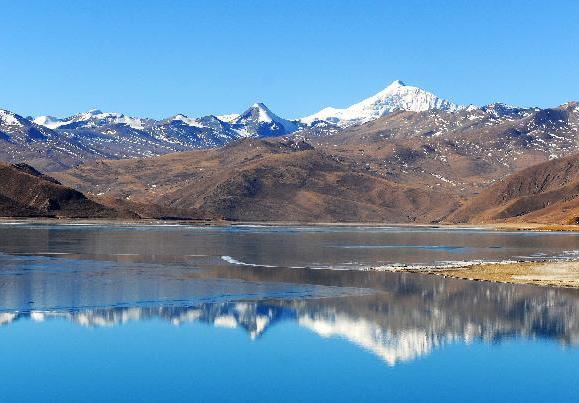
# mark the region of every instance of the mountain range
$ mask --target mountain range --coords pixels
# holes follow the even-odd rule
[[[304,118],[292,120],[279,117],[259,102],[240,114],[191,118],[181,114],[160,120],[130,117],[119,113],[105,113],[95,110],[62,119],[48,116],[28,118],[0,109],[0,159],[15,163],[27,163],[41,170],[48,171],[62,183],[109,207],[146,216],[160,216],[259,221],[304,221],[423,222],[468,221],[477,218],[460,216],[456,213],[490,186],[523,169],[579,152],[579,106],[575,101],[553,108],[521,108],[498,103],[482,106],[458,105],[419,88],[395,81],[377,94],[344,109],[328,108]],[[579,212],[572,208],[556,218],[557,223],[572,221]]]
[[[570,105],[550,110],[509,110],[509,114],[494,115],[494,108],[453,112],[435,111],[413,112],[397,111],[371,122],[342,129],[336,134],[307,137],[304,133],[280,138],[239,140],[224,147],[177,153],[157,157],[111,161],[90,162],[54,175],[61,181],[91,196],[120,201],[126,200],[175,208],[195,208],[228,220],[261,221],[366,222],[413,222],[417,223],[446,222],[458,208],[493,184],[522,169],[562,156],[579,152],[575,127],[578,116],[576,105]],[[579,212],[569,211],[562,221],[567,222]]]
[[[119,159],[152,156],[187,150],[221,146],[238,139],[245,138],[268,137],[285,135],[297,131],[301,126],[299,122],[283,119],[273,113],[263,103],[256,103],[241,114],[218,116],[211,115],[198,118],[191,118],[181,114],[160,120],[130,117],[120,113],[111,113],[93,110],[62,119],[49,116],[30,117],[26,118],[6,110],[0,110],[0,159],[13,163],[28,162],[42,170],[57,171],[88,161],[98,159]]]
[[[103,112],[95,109],[64,118],[50,116],[24,117],[10,111],[0,109],[0,159],[10,162],[30,162],[40,169],[52,171],[62,170],[86,161],[103,158],[108,159],[120,159],[160,155],[173,152],[221,146],[237,139],[281,136],[306,130],[324,134],[334,133],[341,128],[370,121],[397,110],[416,111],[434,110],[455,111],[467,108],[452,103],[416,87],[406,85],[400,81],[395,81],[382,91],[346,109],[326,108],[314,115],[295,120],[280,118],[262,103],[256,103],[241,114],[211,115],[195,118],[179,114],[160,120],[127,116],[121,113]]]

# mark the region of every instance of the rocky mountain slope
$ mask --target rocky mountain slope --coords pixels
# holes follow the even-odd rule
[[[579,151],[579,106],[575,103],[570,103],[557,108],[547,109],[530,108],[524,109],[507,107],[503,105],[492,105],[482,108],[457,111],[452,113],[441,111],[409,112],[402,111],[394,112],[377,120],[345,129],[336,134],[323,136],[309,132],[301,133],[314,147],[324,149],[341,158],[353,159],[370,173],[400,183],[417,185],[427,189],[441,189],[464,198],[469,198],[496,181],[519,170],[547,160],[572,154]]]
[[[44,175],[27,165],[8,165],[0,163],[0,216],[41,217],[99,218],[115,218],[119,216],[116,211],[88,199],[79,192],[64,186],[54,179]]]
[[[478,196],[468,202],[448,218],[450,222],[470,222],[474,223],[487,222],[516,221],[546,223],[579,224],[579,154],[542,163],[523,170],[504,179],[485,190]]]

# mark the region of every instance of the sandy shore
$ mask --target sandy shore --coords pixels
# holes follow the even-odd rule
[[[557,262],[528,262],[497,264],[483,264],[466,267],[443,269],[402,269],[400,271],[442,276],[444,277],[478,281],[486,281],[535,285],[552,287],[579,288],[579,261]]]

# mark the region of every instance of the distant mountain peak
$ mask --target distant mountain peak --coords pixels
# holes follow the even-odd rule
[[[429,92],[417,87],[406,85],[402,80],[395,80],[381,91],[372,96],[365,99],[344,109],[329,107],[323,109],[319,112],[301,119],[300,121],[307,124],[311,124],[318,120],[327,121],[344,127],[363,123],[374,120],[396,110],[400,110],[420,112],[432,109],[450,111],[456,111],[465,108],[449,101],[441,98]]]
[[[256,102],[245,112],[242,115],[250,114],[251,115],[255,114],[258,122],[263,122],[267,123],[277,120],[275,119],[284,120],[276,115],[264,104],[260,102]]]
[[[250,107],[255,108],[262,109],[268,111],[270,111],[269,108],[266,107],[264,103],[260,102],[256,102]]]
[[[298,125],[296,122],[284,119],[274,113],[264,104],[260,102],[256,102],[248,109],[231,122],[232,124],[247,127],[261,135],[267,134],[276,135],[283,135],[291,133],[298,129]],[[244,129],[244,136],[247,131],[247,129]]]

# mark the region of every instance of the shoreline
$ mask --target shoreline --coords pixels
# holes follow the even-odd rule
[[[152,219],[107,219],[40,217],[0,217],[0,224],[12,223],[49,224],[99,224],[122,225],[174,225],[207,226],[248,226],[281,227],[285,226],[332,227],[384,227],[450,229],[471,229],[505,231],[565,232],[579,232],[579,225],[575,225],[524,223],[506,223],[472,224],[432,223],[396,223],[374,222],[305,222],[283,221],[265,221],[261,222],[251,221],[207,220]]]
[[[505,263],[483,263],[475,265],[452,268],[430,269],[400,268],[398,272],[412,273],[426,275],[434,275],[449,278],[473,281],[484,281],[500,283],[532,285],[555,288],[566,288],[579,289],[579,260],[567,260],[565,261],[536,261]]]

